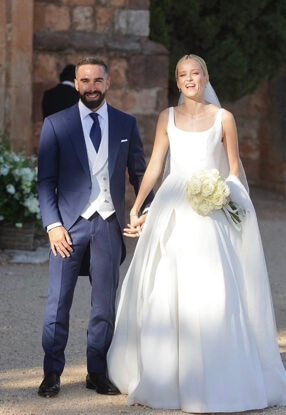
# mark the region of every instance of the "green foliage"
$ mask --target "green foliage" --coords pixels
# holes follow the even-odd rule
[[[10,149],[2,136],[0,136],[0,192],[1,196],[0,201],[0,221],[4,221],[8,223],[12,223],[17,227],[22,227],[24,222],[33,221],[40,225],[40,211],[36,184],[37,178],[36,158],[32,156],[28,157],[23,154],[17,154]]]
[[[234,2],[227,0],[150,0],[151,17],[150,30],[150,38],[165,45],[170,53],[170,84],[171,90],[176,88],[174,77],[176,62],[185,54],[194,53],[204,58],[208,66],[211,81],[221,99],[233,101],[248,93],[252,93],[262,81],[274,77],[286,63],[286,0],[242,0]]]

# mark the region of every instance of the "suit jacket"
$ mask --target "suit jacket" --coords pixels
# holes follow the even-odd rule
[[[78,103],[70,108],[57,113],[46,118],[43,125],[40,141],[38,163],[38,188],[43,224],[46,228],[50,223],[61,222],[68,231],[81,214],[87,203],[91,192],[91,180],[87,153],[78,105]],[[108,159],[110,183],[110,191],[117,218],[122,230],[125,225],[125,176],[127,167],[130,181],[137,195],[146,167],[143,147],[135,118],[108,105],[109,127],[109,142]],[[149,194],[144,204],[143,209],[150,204],[153,198],[153,193]]]
[[[56,86],[44,92],[42,103],[43,118],[70,107],[78,102],[79,98],[79,95],[76,89],[71,86],[60,83]]]

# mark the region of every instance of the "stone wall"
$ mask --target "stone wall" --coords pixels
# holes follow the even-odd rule
[[[243,163],[250,183],[274,190],[286,196],[286,98],[285,94],[286,84],[286,74],[282,74],[272,81],[264,82],[257,90],[254,94],[248,95],[236,102],[231,104],[224,102],[223,106],[233,112],[237,123],[240,152]]]
[[[281,193],[286,197],[286,93],[286,73],[284,73],[270,82],[269,81],[267,95],[270,101],[269,110],[269,133],[266,139],[261,141],[261,158],[260,181],[263,186],[272,187]]]
[[[67,63],[75,63],[84,56],[96,55],[106,60],[111,70],[112,86],[108,96],[109,102],[120,109],[134,114],[137,118],[148,157],[151,151],[158,113],[167,106],[168,70],[168,53],[163,47],[149,40],[149,0],[0,0],[0,131],[5,133],[10,138],[12,146],[17,150],[24,148],[30,153],[37,151],[39,136],[42,125],[41,103],[43,92],[58,83],[58,75]],[[237,122],[241,156],[250,182],[277,190],[286,196],[286,104],[285,100],[286,74],[282,74],[274,80],[261,85],[255,93],[245,97],[233,104],[224,103],[234,114]]]
[[[18,150],[25,150],[32,153],[32,72],[32,63],[33,49],[32,45],[33,35],[33,2],[30,0],[1,0],[0,3],[0,131],[9,137],[12,147]]]
[[[42,124],[41,101],[44,90],[54,86],[58,81],[58,75],[63,67],[68,63],[76,63],[80,59],[86,56],[95,55],[106,61],[110,68],[111,82],[111,88],[108,94],[108,102],[121,110],[131,113],[137,117],[141,133],[148,155],[150,154],[158,113],[167,106],[168,72],[168,53],[164,47],[149,40],[149,0],[35,0],[34,15],[34,74],[33,97],[34,149],[38,144],[39,134]]]

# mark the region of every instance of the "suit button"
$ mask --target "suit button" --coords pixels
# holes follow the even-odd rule
[[[88,189],[92,189],[92,186],[88,186]]]

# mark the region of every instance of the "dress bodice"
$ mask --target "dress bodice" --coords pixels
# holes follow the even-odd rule
[[[169,108],[168,134],[170,146],[170,173],[188,178],[195,172],[199,170],[217,168],[224,176],[228,176],[228,165],[225,151],[222,140],[222,127],[221,118],[223,109],[218,110],[213,126],[205,131],[197,132],[192,132],[181,130],[175,125],[174,112],[174,107]]]

